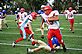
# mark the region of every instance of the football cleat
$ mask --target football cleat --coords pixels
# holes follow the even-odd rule
[[[1,32],[2,30],[3,29],[0,30]]]
[[[17,43],[13,42],[12,45],[12,47],[15,47],[15,44]]]
[[[29,48],[27,48],[27,53],[34,52]]]
[[[71,31],[72,31],[72,29],[68,29]]]
[[[74,33],[74,31],[71,32]]]
[[[32,41],[32,45],[35,46],[36,42],[35,44],[35,41]]]
[[[63,46],[63,51],[66,52],[66,48],[67,47]]]

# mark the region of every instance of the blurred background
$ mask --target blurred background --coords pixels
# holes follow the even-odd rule
[[[56,9],[61,13],[65,10],[70,6],[72,6],[76,11],[77,9],[79,13],[82,13],[82,0],[0,0],[0,7],[1,7],[7,11],[7,14],[15,14],[16,10],[17,11],[22,7],[24,7],[25,8],[27,12],[36,11],[38,11],[40,9],[41,5],[46,5],[46,4],[51,6],[53,9],[54,11]]]

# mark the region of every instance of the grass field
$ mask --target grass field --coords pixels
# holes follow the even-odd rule
[[[10,15],[12,16],[7,16],[7,22],[9,26],[9,28],[6,28],[6,26],[4,24],[3,31],[0,31],[0,54],[27,54],[26,48],[27,50],[27,48],[31,48],[34,46],[31,46],[31,42],[27,40],[22,41],[17,44],[21,44],[19,45],[18,45],[14,48],[11,46],[12,42],[18,38],[20,37],[19,30],[17,27],[15,20],[15,16],[13,15],[14,16]],[[63,52],[63,50],[59,50],[55,53],[58,54],[82,54],[82,15],[79,16],[78,14],[76,17],[75,15],[75,24],[74,25],[75,29],[75,33],[74,34],[69,31],[69,23],[66,19],[65,21],[65,16],[59,16],[60,20],[61,27],[61,31],[63,35],[63,39],[65,42],[67,48],[70,48],[66,51],[68,52]],[[36,22],[35,20],[32,24],[35,35],[35,39],[40,39],[46,42],[47,44],[47,37],[46,39],[47,34],[47,30],[45,27],[45,39],[41,39],[40,37],[41,35],[40,28],[39,30],[40,26],[41,20],[39,16],[36,20]],[[37,52],[31,53],[28,54],[49,54],[51,53],[43,49]]]

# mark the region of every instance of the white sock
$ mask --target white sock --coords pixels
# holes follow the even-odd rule
[[[28,52],[35,52],[31,49],[28,49]]]
[[[33,37],[32,39],[31,37],[31,41],[34,41]]]

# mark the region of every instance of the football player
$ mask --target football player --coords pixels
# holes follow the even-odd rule
[[[66,13],[68,17],[67,18],[70,24],[70,29],[72,32],[73,34],[74,32],[74,13],[78,13],[77,12],[75,9],[74,11],[72,7],[69,7],[67,11],[64,12],[65,15]]]
[[[42,35],[41,34],[41,38],[44,38],[44,24],[46,24],[43,18],[40,19],[42,20],[42,21],[40,26]],[[45,5],[42,5],[41,8],[42,9],[38,11],[38,14],[42,17],[42,16],[44,13],[44,9]]]
[[[28,33],[30,37],[31,35],[34,40],[34,35],[33,37],[34,33],[35,32],[33,32],[31,24],[33,20],[35,20],[38,15],[36,12],[32,12],[31,14],[26,16],[23,22],[20,23],[22,24],[19,24],[21,30],[23,34],[22,37],[19,38],[13,42],[12,46],[15,47],[15,44],[19,42],[20,41],[25,40],[28,36],[25,34]],[[36,44],[34,43],[36,42],[32,42],[32,45]],[[23,27],[26,26],[27,25],[27,27]]]
[[[38,47],[33,49],[27,48],[27,51],[28,53],[38,51],[42,49],[42,48],[46,50],[51,51],[51,49],[49,45],[44,42],[40,40],[31,39],[31,41],[35,41],[35,42],[38,46]],[[60,49],[60,44],[59,44],[57,39],[55,38],[57,37],[52,37],[51,41],[52,39],[53,48],[56,49]]]
[[[17,20],[15,20],[18,26],[19,29],[20,27],[20,25],[24,20],[27,15],[27,11],[26,13],[24,8],[22,8],[21,7],[20,12],[18,12],[16,19]],[[22,37],[22,31],[20,29],[20,34]],[[27,27],[26,25],[25,27]]]
[[[54,35],[58,40],[59,43],[63,45],[62,46],[65,53],[66,52],[66,48],[63,40],[62,39],[62,35],[61,35],[59,26],[57,22],[59,21],[59,16],[58,18],[59,12],[56,10],[52,11],[52,8],[50,6],[46,6],[44,9],[44,12],[45,14],[43,18],[45,18],[48,25],[48,34],[47,38],[48,40],[48,44],[49,44],[51,48],[51,52],[55,51],[54,50],[53,45],[51,40]]]
[[[6,26],[8,29],[8,25],[6,21],[6,17],[7,15],[6,10],[2,10],[3,16],[3,22]]]
[[[0,31],[2,31],[2,22],[3,18],[2,7],[0,7]]]
[[[3,23],[8,27],[8,26],[5,19],[6,19],[6,10],[2,10],[2,7],[0,7],[0,31],[2,31]]]

